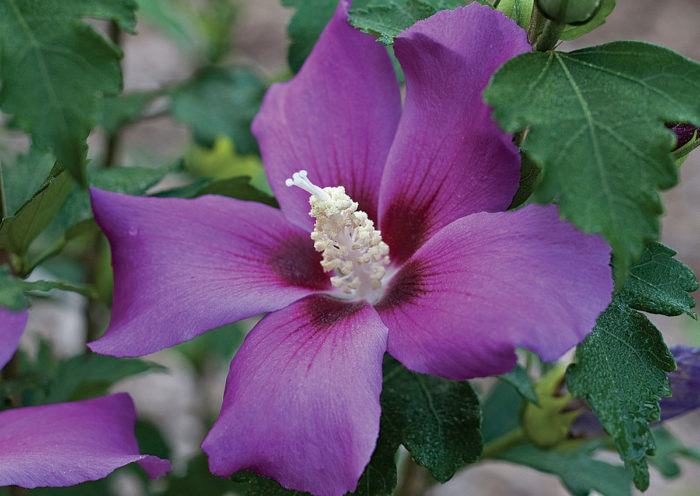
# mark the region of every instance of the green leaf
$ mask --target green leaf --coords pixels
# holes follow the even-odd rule
[[[386,45],[392,45],[395,39],[403,30],[441,10],[452,9],[465,5],[474,1],[448,0],[361,0],[353,2],[350,12],[350,23],[362,31],[378,37],[378,41]]]
[[[582,25],[570,25],[565,28],[560,36],[560,39],[565,40],[573,40],[599,27],[605,23],[607,17],[614,9],[616,4],[615,0],[602,0],[602,5],[594,17],[589,21]]]
[[[96,296],[94,289],[90,286],[59,281],[46,281],[42,280],[34,281],[26,281],[12,277],[10,269],[6,264],[0,267],[0,307],[4,307],[12,310],[20,310],[29,306],[29,302],[26,297],[25,293],[33,291],[47,292],[56,289],[75,292],[90,297]]]
[[[242,471],[235,474],[231,477],[233,481],[240,484],[240,493],[244,496],[312,496],[310,493],[286,489],[274,480],[251,471]]]
[[[117,168],[88,170],[88,182],[92,187],[115,192],[136,195],[140,195],[159,182],[170,169],[166,168],[157,169],[140,167],[121,167]],[[94,229],[93,216],[90,201],[89,192],[76,186],[70,192],[68,197],[54,220],[47,229],[47,234],[56,244],[86,232],[90,232]]]
[[[564,485],[575,495],[587,495],[594,490],[605,496],[630,496],[631,492],[629,479],[623,467],[609,464],[599,460],[593,459],[587,449],[565,450],[544,450],[530,444],[525,444],[514,447],[507,451],[496,456],[499,459],[530,467],[543,472],[553,474],[559,477]]]
[[[143,112],[144,108],[158,95],[154,92],[133,92],[135,93],[121,94],[116,96],[103,98],[101,101],[101,115],[100,122],[105,131],[109,136],[113,135],[123,127],[128,124],[136,120]]]
[[[485,99],[494,109],[493,116],[504,130],[512,133],[530,128],[522,149],[543,169],[532,198],[539,203],[558,202],[560,215],[587,232],[602,234],[613,248],[616,260],[616,276],[621,283],[629,267],[641,254],[647,242],[658,238],[661,202],[657,191],[669,188],[677,182],[677,168],[670,152],[674,144],[673,135],[665,126],[665,122],[700,122],[700,65],[670,50],[641,42],[617,42],[568,53],[552,52],[522,54],[507,62],[498,70],[484,94]]]
[[[520,414],[522,401],[522,397],[514,387],[503,381],[495,384],[489,391],[486,397],[483,401],[482,412],[482,425],[481,430],[483,438],[484,444],[490,443],[514,431],[520,427]]]
[[[648,488],[649,478],[645,457],[654,452],[655,444],[648,423],[660,419],[659,399],[672,395],[666,373],[676,369],[675,362],[660,333],[645,316],[629,308],[619,296],[615,296],[611,304],[599,318],[593,331],[577,349],[576,362],[569,367],[566,378],[570,392],[576,396],[585,398],[605,429],[612,437],[624,463],[632,472],[635,485],[641,490]]]
[[[30,199],[43,183],[50,173],[56,160],[50,154],[41,152],[32,146],[27,153],[19,156],[13,161],[1,163],[3,191],[7,216],[15,214],[20,207]]]
[[[630,275],[620,293],[621,296],[629,306],[638,310],[673,316],[683,313],[696,317],[691,309],[695,306],[695,301],[689,293],[698,289],[698,282],[691,269],[679,261],[673,258],[676,252],[658,243],[650,243],[644,251],[640,260],[630,270]]]
[[[74,357],[60,363],[58,368],[48,387],[49,393],[42,403],[52,403],[81,400],[105,394],[111,385],[118,381],[128,377],[147,372],[164,372],[165,368],[157,364],[137,359],[115,357],[96,354],[86,354]]]
[[[70,175],[62,171],[55,176],[51,176],[33,196],[13,216],[7,217],[0,224],[0,248],[5,249],[22,257],[25,256],[30,244],[54,218],[67,197],[74,183]]]
[[[208,458],[204,453],[200,453],[189,461],[187,467],[187,472],[183,475],[177,476],[170,474],[168,476],[168,486],[164,493],[159,492],[159,496],[190,496],[199,494],[209,496],[223,496],[226,494],[232,494],[232,485],[229,480],[212,475],[209,470],[208,463]],[[140,449],[142,453],[151,453],[144,449]],[[241,493],[237,492],[235,494],[239,495]]]
[[[656,450],[653,456],[648,457],[649,463],[659,470],[664,477],[668,478],[677,477],[680,473],[680,468],[675,459],[679,457],[684,457],[696,463],[700,463],[700,450],[686,446],[673,436],[670,432],[663,428],[658,427],[653,430],[654,437],[656,442]]]
[[[6,265],[0,265],[0,306],[15,311],[20,310],[29,306],[29,302],[24,293],[24,288],[21,280],[12,277],[10,267]]]
[[[196,74],[193,79],[173,93],[171,111],[174,118],[189,125],[193,130],[196,140],[208,146],[212,145],[218,136],[226,136],[233,140],[238,153],[244,155],[257,152],[257,143],[250,131],[250,126],[260,107],[266,87],[254,73],[249,70],[238,67],[207,67]]]
[[[61,165],[69,170],[83,184],[85,179],[84,171],[87,136],[98,119],[99,99],[104,95],[117,94],[121,89],[120,50],[86,23],[79,21],[84,16],[114,19],[124,27],[132,28],[134,23],[133,12],[136,4],[131,0],[70,0],[58,2],[50,0],[20,1],[15,0],[0,0],[0,104],[1,111],[14,115],[14,122],[22,129],[32,135],[33,143],[41,149],[50,148]]]
[[[384,367],[384,385],[381,398],[386,421],[399,435],[401,443],[405,446],[419,465],[426,467],[438,481],[444,482],[450,479],[458,468],[467,463],[472,463],[480,457],[482,449],[482,437],[480,431],[481,415],[477,397],[467,381],[457,382],[433,376],[420,374],[410,371],[393,359],[386,359]]]
[[[281,0],[282,6],[297,9],[288,25],[287,30],[291,43],[288,53],[288,63],[293,72],[298,72],[311,51],[321,33],[332,16],[338,4],[336,0]]]
[[[511,372],[497,376],[500,380],[504,381],[513,386],[520,395],[523,398],[536,405],[539,405],[539,401],[531,378],[525,368],[517,364]]]
[[[247,201],[254,201],[262,203],[278,208],[278,204],[275,198],[257,189],[251,185],[251,178],[247,176],[240,176],[211,182],[197,191],[193,196],[200,196],[210,194],[220,195]]]

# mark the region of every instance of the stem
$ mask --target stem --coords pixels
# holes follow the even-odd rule
[[[494,458],[498,456],[502,452],[506,451],[512,447],[522,444],[529,440],[521,428],[519,427],[514,430],[490,442],[485,445],[481,459]]]
[[[104,165],[105,168],[109,168],[113,166],[118,152],[120,141],[120,132],[118,131],[107,137]],[[115,21],[110,21],[108,28],[108,36],[113,43],[119,47],[121,47],[121,38],[122,32],[118,25]]]
[[[4,184],[3,177],[2,164],[0,161],[0,220],[4,219],[7,214],[7,210],[4,191]]]
[[[559,41],[559,37],[565,26],[564,24],[561,24],[544,17],[535,4],[533,7],[533,11],[530,24],[527,35],[530,43],[535,51],[547,51],[553,49]]]

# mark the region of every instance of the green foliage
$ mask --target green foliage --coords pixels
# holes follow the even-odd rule
[[[158,183],[170,169],[166,168],[157,169],[140,167],[122,167],[118,168],[89,170],[87,175],[90,186],[100,189],[121,193],[136,195],[144,194],[148,189]],[[54,243],[63,242],[83,233],[89,225],[93,225],[89,192],[76,186],[72,188],[65,202],[60,209],[54,220],[48,227],[46,235],[54,239]]]
[[[655,467],[665,477],[670,478],[680,476],[681,469],[675,459],[682,457],[700,464],[700,449],[687,447],[677,439],[668,431],[662,427],[658,427],[653,430],[654,437],[656,442],[656,449],[653,456],[648,457],[649,463]]]
[[[251,185],[251,178],[247,176],[239,176],[237,177],[229,178],[211,182],[207,184],[197,191],[193,196],[200,196],[210,194],[220,195],[247,201],[254,201],[266,204],[277,208],[278,204],[275,198],[257,189]]]
[[[29,302],[25,293],[34,291],[45,292],[55,289],[70,291],[75,292],[91,297],[95,296],[94,290],[90,286],[73,284],[59,281],[26,281],[12,277],[9,266],[3,265],[0,268],[0,307],[4,307],[12,310],[18,310],[29,307]]]
[[[497,456],[498,459],[530,467],[543,472],[557,475],[574,496],[586,496],[593,490],[597,491],[604,496],[627,496],[631,495],[630,486],[624,468],[591,458],[590,450],[584,446],[577,449],[565,450],[544,450],[529,444],[524,444],[513,448]]]
[[[537,405],[539,404],[537,394],[531,378],[526,369],[518,364],[515,367],[511,372],[498,376],[499,379],[513,386],[520,396],[526,400]]]
[[[482,404],[482,426],[481,430],[483,438],[484,444],[490,443],[518,429],[520,425],[520,413],[522,401],[522,397],[514,387],[504,381],[500,381],[493,386],[489,391]]]
[[[557,201],[561,215],[585,231],[603,234],[615,252],[617,281],[621,283],[628,268],[641,254],[647,242],[659,238],[658,216],[663,211],[657,190],[671,188],[677,181],[676,165],[670,152],[673,145],[672,133],[664,126],[664,122],[700,122],[700,100],[696,97],[700,80],[700,65],[664,48],[640,42],[616,42],[569,53],[552,52],[523,54],[505,63],[494,76],[484,95],[487,102],[494,107],[494,117],[507,132],[529,131],[522,149],[543,169],[532,197],[538,203]]]
[[[378,37],[378,41],[386,45],[393,45],[394,38],[400,34],[403,30],[441,10],[453,9],[469,3],[474,0],[467,1],[457,0],[361,0],[353,2],[350,12],[350,23],[362,31]]]
[[[50,175],[37,192],[16,211],[15,215],[4,218],[0,224],[0,249],[5,249],[21,257],[25,256],[30,244],[49,224],[56,215],[60,207],[66,199],[75,182],[67,172],[62,171],[55,175]]]
[[[417,463],[427,468],[438,481],[444,482],[450,479],[457,469],[467,463],[472,463],[480,457],[482,448],[482,439],[480,431],[481,416],[477,397],[468,382],[457,382],[433,376],[420,374],[410,371],[393,359],[385,361],[384,372],[384,388],[382,394],[382,407],[388,424],[398,433],[400,441],[408,450]]]
[[[502,0],[494,2],[494,5],[498,10],[503,12],[517,23],[523,29],[527,30],[529,26],[533,8],[534,0]]]
[[[689,293],[698,289],[698,281],[692,271],[681,262],[673,258],[676,252],[658,243],[650,243],[645,249],[639,262],[630,269],[630,276],[625,286],[619,293],[629,306],[638,310],[673,316],[683,313],[696,317],[691,309],[696,305],[694,299]]]
[[[230,0],[205,0],[201,2],[193,2],[189,0],[138,0],[139,8],[139,18],[144,20],[174,41],[180,50],[186,52],[195,59],[204,59],[208,62],[214,64],[220,61],[227,53],[232,32],[235,25],[238,3]]]
[[[3,112],[14,115],[14,123],[32,135],[33,143],[40,149],[50,148],[61,165],[69,170],[80,182],[84,183],[86,138],[99,117],[99,99],[104,95],[117,94],[121,89],[120,50],[89,26],[80,20],[81,16],[115,19],[122,27],[133,28],[135,3],[131,0],[72,0],[57,2],[50,0],[23,1],[13,0],[0,0],[0,78],[2,85],[0,92],[0,108]]]
[[[298,72],[311,51],[321,33],[332,16],[338,4],[337,0],[280,0],[283,6],[297,9],[289,23],[287,30],[291,43],[288,53],[288,63],[293,72]]]
[[[43,153],[32,147],[27,153],[16,157],[14,161],[7,161],[2,163],[1,173],[2,173],[3,196],[5,203],[6,217],[15,214],[20,207],[32,197],[49,175],[55,163],[54,158],[48,153]]]
[[[111,136],[118,132],[122,127],[134,121],[140,116],[147,105],[158,95],[153,92],[133,92],[135,93],[121,94],[116,96],[103,98],[101,101],[101,115],[100,122],[106,133]]]
[[[567,383],[572,394],[579,397],[585,397],[606,431],[611,435],[626,466],[632,471],[635,485],[642,490],[648,487],[649,477],[645,456],[653,453],[655,446],[648,423],[660,419],[659,398],[671,396],[670,386],[666,373],[675,370],[675,362],[660,333],[645,316],[629,308],[620,297],[616,296],[608,308],[599,318],[593,331],[578,348],[575,364],[571,365],[567,373]]]
[[[126,358],[119,358],[91,353],[77,356],[61,362],[48,384],[46,397],[42,399],[41,403],[53,403],[82,400],[106,394],[110,386],[120,380],[146,372],[162,372],[167,370],[159,365],[138,359]]]
[[[254,73],[249,70],[238,67],[208,67],[197,73],[195,77],[172,94],[172,114],[174,118],[187,124],[192,128],[197,141],[208,146],[212,145],[218,136],[227,136],[234,142],[238,153],[246,155],[257,151],[257,143],[250,131],[251,122],[259,110],[266,87]]]
[[[181,476],[177,476],[170,474],[168,478],[168,486],[165,492],[159,493],[160,496],[190,496],[194,495],[217,496],[222,496],[226,494],[231,494],[232,485],[231,482],[225,479],[213,476],[209,471],[207,458],[204,453],[200,453],[199,455],[190,460],[187,466],[186,474]],[[242,496],[246,494],[242,492]]]
[[[615,0],[602,0],[601,5],[594,17],[584,24],[576,26],[567,26],[560,35],[560,39],[565,40],[573,40],[599,27],[604,24],[608,15],[614,10],[616,2]]]

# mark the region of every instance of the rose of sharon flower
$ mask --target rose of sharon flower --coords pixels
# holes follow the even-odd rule
[[[379,430],[382,357],[386,351],[412,370],[458,380],[510,371],[516,362],[515,347],[523,346],[552,361],[583,339],[609,301],[612,288],[608,248],[600,237],[584,234],[558,218],[556,206],[531,206],[505,213],[519,185],[519,154],[510,137],[498,129],[480,95],[494,71],[510,57],[529,50],[525,33],[503,14],[477,4],[441,12],[401,33],[394,46],[407,81],[404,109],[392,64],[384,47],[347,24],[349,2],[343,0],[297,77],[271,87],[253,124],[270,182],[282,209],[212,195],[196,199],[140,198],[92,190],[94,212],[112,247],[115,284],[113,317],[105,336],[90,345],[97,352],[123,356],[142,355],[179,343],[214,327],[269,311],[250,333],[232,362],[220,417],[203,443],[213,473],[225,477],[245,468],[273,478],[288,488],[333,496],[353,490],[374,449]]]
[[[136,414],[132,400],[127,394],[122,393],[84,401],[11,409],[0,412],[0,486],[17,485],[28,488],[43,486],[68,486],[105,477],[117,468],[137,461],[146,471],[149,477],[159,477],[171,469],[169,461],[153,456],[140,454],[134,431]],[[16,349],[27,320],[27,311],[13,312],[0,307],[0,369],[6,364]]]

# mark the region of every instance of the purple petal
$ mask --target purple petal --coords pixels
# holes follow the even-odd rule
[[[240,470],[250,469],[275,479],[287,488],[310,492],[317,496],[339,496],[354,489],[374,449],[379,430],[380,407],[379,400],[382,382],[381,361],[386,348],[386,328],[370,305],[364,303],[349,303],[321,295],[309,297],[267,316],[254,328],[233,360],[227,383],[221,415],[202,445],[209,456],[210,469],[215,475],[228,476]]]
[[[6,308],[0,307],[0,370],[10,360],[17,348],[22,334],[25,328],[27,322],[28,314],[27,310],[21,311],[12,311]]]
[[[700,407],[700,348],[696,348],[684,346],[674,346],[671,350],[677,363],[677,370],[668,374],[670,381],[672,397],[660,400],[662,422]]]
[[[529,206],[514,212],[473,214],[449,224],[420,248],[391,281],[388,292],[376,307],[389,330],[388,348],[390,353],[410,369],[457,380],[508,372],[516,364],[515,347],[524,347],[536,352],[546,361],[556,360],[567,350],[578,343],[591,331],[598,316],[611,301],[612,283],[609,261],[610,250],[601,237],[583,234],[567,222],[559,220],[556,207]]]
[[[114,268],[114,303],[110,325],[104,337],[88,345],[93,351],[120,356],[133,356],[147,354],[193,338],[209,329],[264,312],[275,310],[307,295],[331,287],[320,265],[320,256],[314,249],[309,235],[288,222],[280,211],[261,204],[214,196],[206,196],[191,200],[168,198],[140,198],[92,189],[91,193],[96,219],[109,239],[112,249],[112,264]]]
[[[30,488],[41,486],[67,486],[105,477],[117,468],[133,462],[139,462],[151,477],[158,477],[170,470],[170,463],[154,456],[141,455],[133,432],[136,415],[133,403],[126,393],[113,395],[79,402],[13,409],[0,412],[0,486],[15,485]]]
[[[481,95],[494,71],[508,59],[530,49],[525,32],[503,14],[476,3],[451,11],[442,11],[404,31],[395,41],[395,51],[406,75],[406,98],[404,110],[383,176],[380,198],[380,225],[384,239],[390,245],[392,262],[400,263],[408,259],[422,243],[441,228],[454,220],[474,212],[506,210],[519,184],[520,159],[517,148],[511,143],[511,136],[500,131],[490,116],[491,110],[483,101]]]
[[[370,36],[352,28],[347,22],[349,1],[341,0],[334,16],[320,37],[314,49],[295,78],[287,83],[273,85],[267,93],[261,110],[251,128],[258,139],[269,182],[282,209],[292,222],[310,231],[314,225],[309,214],[308,194],[298,188],[286,188],[284,180],[300,169],[307,170],[311,181],[321,187],[341,185],[369,216],[376,221],[378,194],[382,171],[401,111],[400,92],[391,61],[385,48]]]

